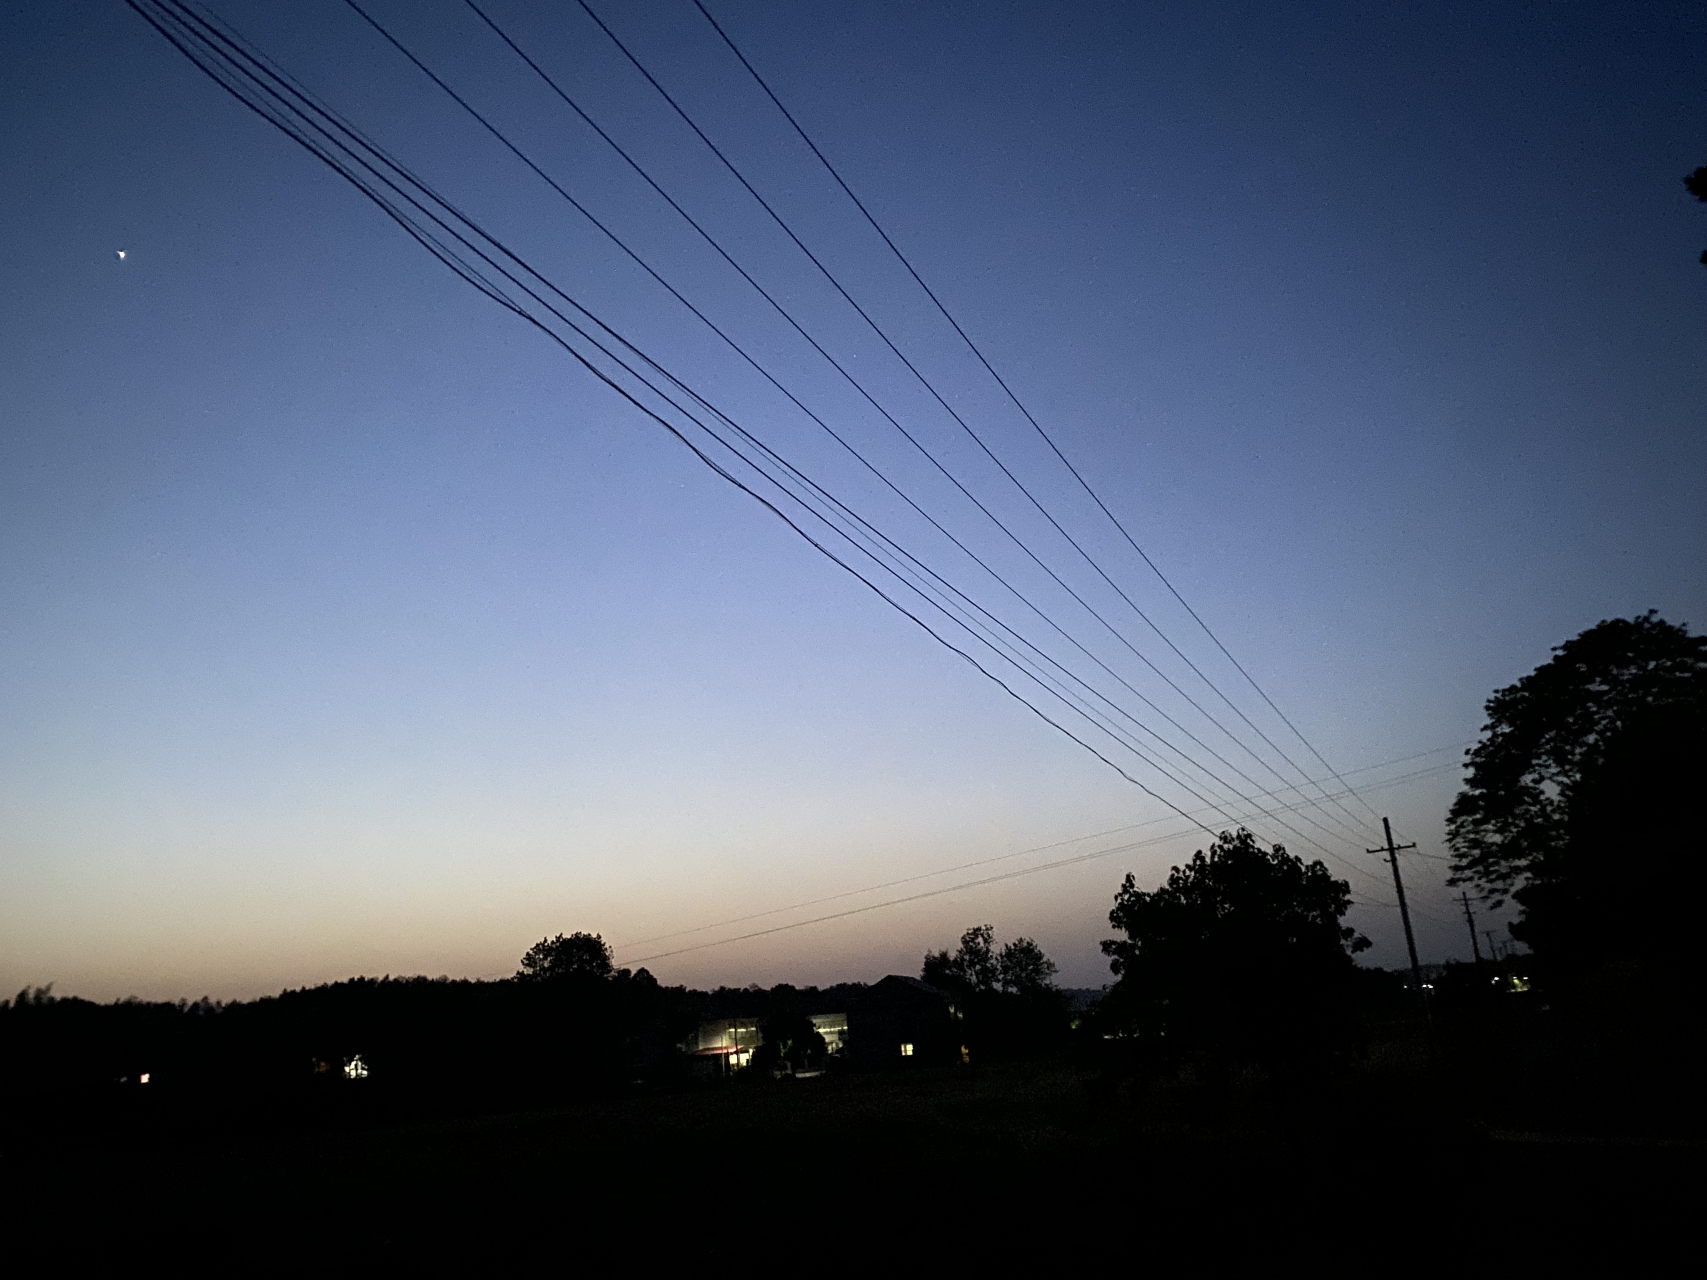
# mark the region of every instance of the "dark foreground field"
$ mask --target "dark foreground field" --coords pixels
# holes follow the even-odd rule
[[[903,1076],[827,1077],[639,1094],[496,1115],[451,1117],[358,1083],[325,1106],[262,1123],[251,1110],[221,1125],[175,1126],[169,1110],[125,1131],[9,1146],[4,1155],[5,1200],[14,1226],[56,1241],[63,1262],[98,1253],[139,1262],[197,1256],[243,1270],[376,1264],[462,1271],[500,1260],[746,1271],[826,1265],[838,1257],[889,1253],[903,1271],[927,1255],[997,1266],[1005,1248],[1045,1248],[1056,1261],[1124,1258],[1131,1267],[1177,1255],[1301,1257],[1338,1269],[1352,1241],[1383,1242],[1409,1262],[1463,1248],[1517,1256],[1610,1245],[1631,1265],[1675,1242],[1699,1211],[1700,1146],[1684,1140],[1503,1131],[1460,1118],[1462,1108],[1426,1073],[1402,1072],[1300,1090],[1235,1079],[1147,1084],[1061,1064],[1015,1064]]]

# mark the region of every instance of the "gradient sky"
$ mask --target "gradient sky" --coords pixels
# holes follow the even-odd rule
[[[542,934],[587,928],[620,945],[618,961],[1141,839],[1187,834],[1073,866],[649,963],[669,983],[825,982],[907,972],[973,922],[1038,938],[1074,986],[1108,980],[1096,945],[1122,874],[1153,884],[1204,839],[895,614],[529,330],[451,277],[337,177],[221,93],[122,4],[99,0],[0,13],[0,231],[0,926],[0,991],[43,982],[86,997],[236,997],[368,972],[499,976]],[[712,8],[1040,419],[1233,652],[1342,772],[1469,741],[1486,698],[1589,624],[1651,608],[1697,628],[1707,622],[1706,215],[1679,180],[1707,158],[1707,15],[1698,5],[716,4]],[[901,517],[628,263],[337,2],[221,3],[216,10],[426,176],[545,263],[605,316],[883,516]],[[1066,482],[686,0],[603,0],[596,7],[1132,591],[1255,719],[1257,701]],[[1026,573],[455,0],[371,7],[694,296],[1017,576]],[[576,7],[491,0],[490,10],[741,257],[972,474],[990,479]],[[1468,958],[1466,929],[1444,885],[1443,819],[1459,776],[1449,768],[1367,796],[1420,851],[1405,861],[1423,959]],[[1332,847],[1378,964],[1403,962],[1374,822]],[[650,937],[1143,822],[1132,831],[665,944]],[[1352,776],[1368,785],[1458,758],[1450,751]]]

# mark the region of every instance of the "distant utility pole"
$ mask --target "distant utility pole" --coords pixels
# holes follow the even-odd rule
[[[1475,962],[1479,965],[1482,959],[1476,933],[1474,917],[1467,896],[1467,891],[1461,891],[1461,897],[1467,924],[1469,928]]]
[[[1382,818],[1386,843],[1384,848],[1368,849],[1369,854],[1386,853],[1391,867],[1409,955],[1414,985],[1420,997],[1426,998],[1408,908],[1397,858],[1398,852],[1417,848],[1416,844],[1395,845],[1388,818]]]
[[[1489,940],[1492,957],[1496,962],[1501,958],[1499,945],[1495,939],[1493,930],[1484,930],[1483,933]]]

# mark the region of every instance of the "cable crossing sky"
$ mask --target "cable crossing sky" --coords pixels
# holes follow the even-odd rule
[[[755,499],[819,552],[1043,720],[1197,829],[1214,835],[1212,821],[1292,836],[1379,886],[1381,880],[1335,845],[1362,852],[1347,797],[1374,809],[1322,756],[1192,608],[1025,405],[707,9],[699,10],[1068,473],[1267,706],[1323,767],[1324,776],[1312,776],[1186,653],[996,449],[868,310],[585,0],[580,6],[998,472],[1097,577],[1256,736],[1255,743],[1208,709],[1146,654],[1054,562],[1055,552],[1002,516],[978,485],[906,425],[907,411],[892,407],[771,288],[626,149],[475,0],[464,1],[481,22],[610,148],[886,423],[900,435],[977,515],[1044,577],[1027,588],[977,545],[959,517],[935,504],[918,476],[898,474],[806,402],[804,390],[689,298],[663,265],[641,253],[364,7],[346,0],[352,10],[708,330],[773,392],[902,505],[886,512],[780,443],[760,436],[748,414],[727,411],[633,338],[612,327],[522,255],[218,20],[179,0],[126,0],[130,7],[223,89],[341,175],[462,280],[545,335],[632,407],[665,429],[717,475]],[[1144,692],[1081,632],[1091,621],[1186,705],[1176,715]],[[1281,785],[1269,788],[1224,755],[1181,718],[1188,708]],[[993,878],[1004,879],[1119,851],[1106,850]]]

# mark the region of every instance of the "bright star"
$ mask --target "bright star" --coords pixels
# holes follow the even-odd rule
[[[116,251],[116,256],[118,260],[123,261],[127,255],[127,251],[123,250]]]

